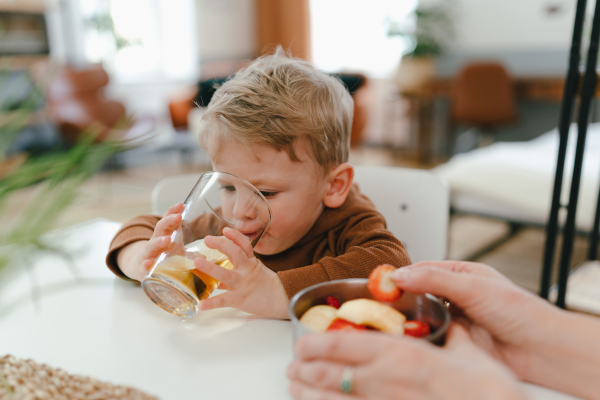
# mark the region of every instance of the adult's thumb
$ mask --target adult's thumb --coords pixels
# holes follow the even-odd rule
[[[446,337],[446,346],[450,347],[454,346],[468,342],[472,343],[470,335],[464,326],[456,322],[452,322],[447,332]]]

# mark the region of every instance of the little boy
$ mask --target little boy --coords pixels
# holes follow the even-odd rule
[[[226,293],[202,301],[200,308],[204,310],[221,307],[234,307],[244,311],[279,318],[287,318],[287,307],[292,296],[303,288],[329,280],[367,277],[376,266],[385,263],[400,267],[412,263],[404,247],[386,228],[385,220],[353,183],[353,167],[347,163],[353,112],[353,99],[340,81],[317,70],[308,62],[287,58],[279,48],[274,55],[261,57],[221,86],[215,93],[204,115],[201,143],[211,157],[213,170],[228,172],[244,178],[260,190],[269,202],[273,216],[272,224],[253,250],[246,237],[236,230],[225,228],[222,237],[206,237],[205,243],[227,255],[235,267],[230,271],[202,259],[196,259],[196,268],[221,281]],[[141,216],[126,222],[113,240],[107,258],[107,265],[118,277],[141,280],[156,258],[170,243],[170,235],[181,221],[183,207],[180,203],[171,207],[162,219],[156,216]]]

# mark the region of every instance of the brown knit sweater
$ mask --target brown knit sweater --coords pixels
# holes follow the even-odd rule
[[[361,194],[355,184],[351,190],[344,204],[337,208],[326,208],[306,235],[292,247],[275,255],[256,255],[266,266],[278,274],[289,298],[301,290],[315,284],[331,280],[354,278],[366,278],[376,266],[385,263],[399,267],[411,264],[409,256],[402,243],[386,230],[386,224],[382,215],[376,211],[371,201],[365,196]],[[144,215],[132,219],[124,224],[112,241],[106,260],[108,267],[119,277],[127,279],[116,263],[117,252],[128,244],[140,240],[150,240],[155,226],[161,217],[148,215]]]

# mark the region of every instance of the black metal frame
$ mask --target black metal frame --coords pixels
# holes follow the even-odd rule
[[[573,117],[573,111],[579,84],[579,67],[582,36],[587,0],[578,0],[575,19],[569,66],[563,98],[559,123],[560,140],[551,209],[546,230],[547,233],[541,280],[540,295],[547,300],[549,294],[557,235],[559,230],[558,223],[558,215],[561,207],[567,208],[567,217],[563,232],[563,243],[559,268],[557,307],[565,308],[565,302],[567,282],[573,247],[575,231],[575,220],[580,184],[585,143],[590,114],[590,110],[597,81],[597,75],[596,66],[599,46],[598,39],[600,35],[600,0],[596,1],[585,73],[580,98],[580,104],[578,114],[578,134],[569,201],[568,205],[561,205],[560,202],[569,130]],[[595,259],[597,254],[598,238],[600,223],[600,193],[599,196],[593,230],[590,236],[589,259]]]

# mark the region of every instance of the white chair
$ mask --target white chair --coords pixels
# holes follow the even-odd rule
[[[165,214],[169,207],[178,202],[184,202],[186,198],[198,180],[202,173],[193,173],[168,177],[161,180],[157,183],[153,189],[151,197],[152,211],[153,214],[161,216]]]
[[[355,170],[355,182],[359,185],[361,192],[370,198],[379,212],[383,214],[387,222],[388,228],[406,247],[413,262],[428,260],[443,260],[447,253],[449,214],[449,190],[446,181],[429,171],[405,168],[366,166],[357,166]],[[170,206],[178,202],[183,202],[201,174],[197,173],[169,177],[162,180],[155,186],[152,195],[152,209],[154,214],[163,215]]]
[[[446,258],[448,243],[449,217],[449,187],[444,179],[428,171],[406,168],[367,166],[357,166],[355,170],[355,181],[359,186],[361,192],[371,199],[378,211],[382,213],[386,220],[388,229],[405,245],[413,262],[428,260],[441,260]]]

